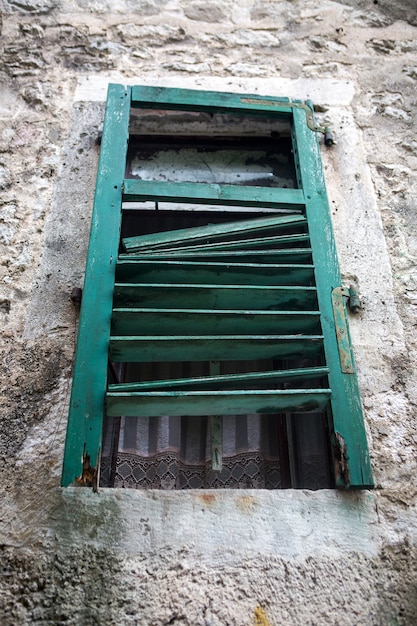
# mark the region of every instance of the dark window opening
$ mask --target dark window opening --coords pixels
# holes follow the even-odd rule
[[[129,143],[126,178],[151,181],[190,182],[281,188],[293,188],[297,187],[294,163],[291,150],[291,141],[289,137],[281,138],[273,137],[218,137],[202,136],[195,138],[184,136],[133,136]]]

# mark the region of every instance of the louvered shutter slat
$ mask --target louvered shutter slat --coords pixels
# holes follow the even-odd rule
[[[320,330],[320,316],[318,311],[276,311],[254,310],[223,310],[179,309],[115,308],[113,312],[112,325],[112,334],[117,335],[136,335],[140,333],[147,335],[157,335],[170,333],[175,335],[190,334],[202,334],[206,335],[221,334],[236,334],[236,330],[245,335],[274,334],[278,328],[283,333],[297,333],[318,334]]]
[[[165,251],[157,253],[150,251],[131,255],[122,254],[118,257],[122,263],[127,259],[131,261],[135,258],[151,261],[174,260],[182,259],[188,262],[193,260],[197,262],[206,261],[217,262],[226,264],[230,262],[255,263],[286,263],[299,264],[311,262],[312,252],[311,248],[292,248],[253,250],[249,249],[232,251],[234,252],[220,250],[210,251],[205,250],[197,252],[195,249],[185,250],[174,250],[169,252]]]
[[[134,362],[182,361],[226,360],[301,358],[307,355],[311,357],[320,357],[323,339],[320,335],[305,336],[301,335],[217,335],[213,336],[201,335],[188,335],[182,336],[167,335],[163,336],[110,336],[110,359],[117,362],[129,361]]]
[[[269,385],[269,387],[282,384],[288,384],[301,379],[305,381],[314,379],[317,381],[326,376],[329,371],[327,367],[314,367],[310,368],[300,368],[291,370],[281,370],[258,372],[251,372],[240,374],[228,374],[215,376],[211,375],[202,377],[198,377],[163,380],[156,380],[132,383],[121,383],[109,385],[109,391],[114,392],[130,392],[151,391],[157,389],[172,390],[184,387],[203,389],[211,388],[220,390],[225,389],[237,389],[249,387],[254,384]]]
[[[294,286],[273,286],[214,284],[183,284],[159,283],[155,284],[137,283],[116,283],[114,292],[115,306],[144,306],[152,308],[177,308],[185,303],[189,309],[223,309],[280,310],[284,308],[291,310],[313,310],[317,305],[316,291],[314,287]]]
[[[256,285],[278,285],[282,284],[301,285],[313,284],[314,278],[314,267],[310,264],[296,264],[215,262],[160,260],[155,259],[151,262],[146,260],[123,259],[118,261],[117,272],[117,282],[161,282],[162,278],[164,282],[180,284],[198,280],[203,283],[232,284],[251,284],[256,280]]]
[[[304,197],[302,189],[282,189],[262,187],[241,187],[233,185],[203,184],[168,182],[159,182],[128,179],[123,182],[123,201],[128,202],[133,202],[150,200],[157,201],[193,203],[249,207],[280,208],[302,210],[304,203]]]
[[[313,412],[323,409],[328,402],[331,394],[330,389],[302,389],[285,391],[275,390],[215,391],[205,392],[201,391],[145,392],[116,393],[109,391],[107,395],[107,409],[109,415],[142,416],[154,417],[163,415],[178,416],[199,416],[206,415],[209,410],[212,415],[245,415],[249,413],[272,414],[290,411],[295,412]]]

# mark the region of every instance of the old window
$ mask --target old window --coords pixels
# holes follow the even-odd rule
[[[356,377],[346,321],[346,292],[341,285],[311,105],[277,98],[185,90],[110,85],[109,90],[89,246],[63,472],[63,484],[98,484],[101,463],[101,485],[164,488],[241,487],[284,488],[371,487],[372,480]]]

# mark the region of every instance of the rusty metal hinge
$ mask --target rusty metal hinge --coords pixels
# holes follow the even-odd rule
[[[324,141],[325,145],[329,147],[333,145],[334,143],[333,135],[330,128],[328,126],[324,127],[317,125],[314,116],[314,106],[311,100],[306,100],[304,104],[298,104],[297,106],[305,109],[306,115],[306,119],[308,127],[314,132],[318,132],[324,135]]]

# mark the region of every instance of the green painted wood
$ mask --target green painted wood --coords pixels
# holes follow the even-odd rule
[[[291,248],[276,250],[267,249],[263,250],[237,250],[232,252],[219,250],[211,251],[202,251],[196,252],[195,250],[183,251],[174,250],[167,252],[146,252],[130,254],[122,254],[118,256],[120,261],[141,259],[151,261],[181,259],[198,262],[203,261],[212,262],[227,263],[237,261],[244,263],[290,263],[294,264],[299,263],[310,263],[312,257],[310,248]]]
[[[112,335],[155,335],[168,334],[179,335],[188,334],[192,335],[235,334],[295,334],[300,333],[313,334],[320,333],[320,315],[318,311],[314,312],[309,311],[299,312],[277,311],[221,310],[159,309],[118,308],[113,310],[112,323]]]
[[[250,359],[298,358],[304,356],[315,356],[320,357],[322,349],[322,338],[319,334],[310,336],[304,335],[255,335],[247,336],[243,335],[189,336],[170,336],[111,336],[110,341],[110,356],[112,361],[119,362],[198,361],[217,360],[222,361]]]
[[[339,352],[340,366],[342,373],[353,374],[355,373],[354,359],[353,354],[350,337],[347,314],[346,307],[344,299],[350,296],[348,290],[342,287],[338,287],[332,290],[332,302],[336,335]]]
[[[357,379],[355,375],[341,373],[338,349],[334,324],[331,296],[332,289],[341,285],[341,279],[325,186],[319,147],[316,135],[309,130],[305,122],[305,116],[302,110],[295,109],[293,124],[293,148],[299,175],[299,182],[303,188],[306,202],[306,214],[308,221],[313,258],[316,269],[316,280],[320,309],[322,313],[322,324],[325,346],[326,362],[330,369],[329,380],[333,395],[331,400],[333,427],[339,441],[343,440],[347,450],[350,479],[347,475],[339,477],[337,485],[354,488],[367,488],[374,487]]]
[[[279,232],[283,229],[287,230],[294,226],[306,226],[306,219],[302,216],[296,216],[279,216],[256,218],[248,220],[241,220],[218,224],[210,224],[203,226],[159,232],[136,237],[124,238],[123,243],[128,252],[137,252],[148,249],[154,250],[170,248],[195,246],[202,243],[207,244],[218,242],[228,242],[237,239],[245,239],[259,237],[263,238],[271,234]],[[192,185],[198,189],[200,185]]]
[[[258,95],[242,95],[231,93],[160,87],[134,86],[132,90],[132,107],[137,108],[144,108],[170,110],[186,110],[216,113],[222,112],[229,113],[239,113],[243,112],[276,114],[282,117],[289,117],[292,111],[288,98],[282,98]]]
[[[114,278],[119,240],[122,192],[121,185],[124,175],[127,145],[130,104],[130,90],[120,85],[109,85],[91,227],[90,239],[81,309],[65,450],[62,479],[63,487],[72,484],[82,473],[83,458],[89,457],[92,468],[97,468],[100,454],[104,399],[106,387],[108,350]]]
[[[222,470],[223,452],[223,415],[210,415],[209,421],[210,435],[211,454],[212,470],[220,472]],[[220,375],[220,361],[211,361],[209,366],[210,370],[211,377]]]
[[[160,283],[173,283],[177,284],[194,282],[226,284],[253,284],[254,282],[258,285],[312,285],[314,281],[314,266],[306,264],[229,263],[220,262],[154,260],[150,262],[142,259],[138,260],[130,258],[126,260],[118,260],[115,279],[119,282]]]
[[[266,414],[276,414],[286,412],[302,413],[317,411],[327,407],[332,392],[328,389],[298,389],[296,390],[250,390],[240,391],[236,390],[208,392],[203,391],[147,392],[120,393],[108,392],[106,397],[108,414],[115,416],[123,415],[128,416],[159,416],[163,415],[178,416],[196,416],[207,415],[208,407],[212,413],[224,415],[246,415],[251,413]]]
[[[189,203],[207,203],[220,205],[266,207],[306,212],[311,240],[297,229],[296,221],[277,237],[251,236],[240,242],[223,235],[209,243],[188,240],[160,241],[157,255],[149,245],[146,250],[148,260],[180,258],[184,261],[244,262],[302,264],[311,262],[310,243],[312,248],[324,336],[266,334],[249,336],[221,334],[192,336],[175,335],[111,337],[110,349],[111,358],[138,361],[267,359],[311,356],[324,363],[323,340],[331,392],[333,442],[346,447],[350,476],[344,471],[337,479],[337,486],[372,487],[373,483],[356,375],[341,373],[330,294],[341,282],[317,139],[307,125],[306,111],[285,99],[158,88],[133,88],[134,106],[183,110],[271,113],[293,119],[293,145],[300,189],[295,190],[185,183],[158,183],[134,180],[123,181],[128,133],[130,90],[119,85],[110,85],[109,90],[94,206],[71,400],[62,481],[63,485],[73,484],[81,474],[83,457],[89,458],[92,466],[97,467],[100,451],[110,326],[112,291],[120,225],[121,201],[161,200]],[[234,310],[277,311],[284,308],[309,312],[316,306],[316,291],[309,287],[224,284],[218,285],[202,277],[203,284],[172,285],[172,277],[165,282],[160,280],[144,285],[142,279],[130,285],[117,283],[115,305],[140,307],[153,308],[208,308]],[[139,394],[142,410],[147,403],[151,410],[171,413],[172,400],[182,396],[175,409],[190,407],[199,414],[216,413],[248,411],[248,401],[252,409],[269,412],[313,410],[311,403],[321,402],[320,407],[327,407],[331,393],[327,389],[275,390],[270,398],[246,388],[233,398],[233,389],[222,397],[217,389],[187,399],[190,392],[171,391],[170,396],[165,387],[165,393],[121,392],[108,401],[118,415],[126,412],[114,408],[124,402],[136,408]],[[289,400],[292,391],[302,394],[301,398]],[[218,405],[212,403],[212,397],[218,397]],[[225,385],[238,383],[230,380]]]
[[[223,467],[222,461],[223,461],[223,415],[212,415],[210,418],[210,435],[211,457],[211,469],[214,471],[221,472]]]
[[[143,181],[135,179],[125,179],[123,185],[123,202],[135,202],[147,200],[190,203],[197,204],[228,205],[232,206],[294,209],[301,210],[304,206],[303,192],[299,189],[273,188],[250,186],[245,187],[241,186],[197,183],[188,183]]]
[[[189,246],[178,244],[171,247],[168,245],[165,247],[156,247],[151,251],[165,251],[176,250],[185,252],[189,251],[195,253],[210,251],[234,251],[250,249],[260,250],[273,247],[278,248],[282,246],[287,246],[291,245],[296,246],[309,241],[309,237],[307,233],[297,234],[280,235],[268,237],[258,237],[249,239],[233,240],[229,240],[213,243],[193,245]],[[138,248],[125,248],[129,252],[137,252]]]
[[[185,388],[196,388],[201,390],[208,389],[218,390],[229,389],[260,388],[258,387],[268,385],[268,388],[273,388],[277,385],[285,383],[293,383],[293,381],[301,380],[305,381],[313,379],[317,380],[322,378],[328,374],[328,367],[319,367],[305,368],[236,374],[213,375],[200,377],[147,381],[132,383],[122,383],[109,385],[108,390],[111,392],[120,392],[127,393],[131,392],[150,391],[159,389],[170,390]]]
[[[316,309],[317,300],[315,287],[293,286],[267,286],[202,284],[174,285],[167,283],[154,284],[124,283],[116,283],[114,290],[114,300],[115,308],[124,308],[132,306],[139,308],[158,308],[175,309],[183,306],[189,309],[208,309],[219,310],[223,309],[278,310],[300,310],[311,311]]]

